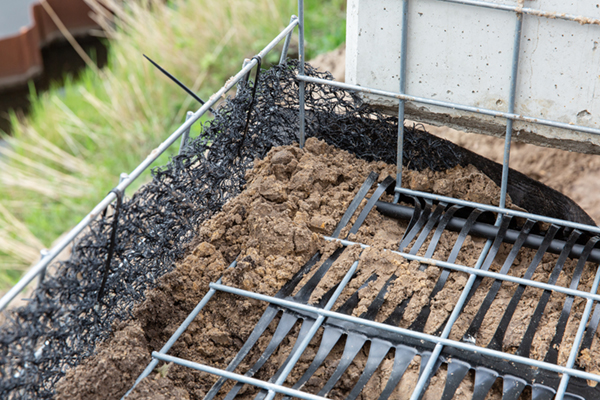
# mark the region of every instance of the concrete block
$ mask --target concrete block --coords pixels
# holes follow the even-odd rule
[[[406,94],[507,112],[516,16],[513,12],[434,0],[413,0],[409,2]],[[600,129],[600,26],[585,17],[576,22],[524,14],[516,95],[515,114]],[[401,0],[349,0],[347,10],[347,38],[346,83],[399,92],[401,12]],[[497,136],[505,136],[506,119],[416,103],[406,103],[406,118],[436,125],[446,125],[457,129]],[[514,125],[513,138],[524,142],[582,152],[600,154],[600,136],[517,121]],[[600,19],[600,4],[598,0],[588,1],[535,0],[523,2],[524,7],[558,12]],[[365,94],[366,100],[393,114],[399,101]],[[492,3],[519,5],[515,2],[487,0]]]

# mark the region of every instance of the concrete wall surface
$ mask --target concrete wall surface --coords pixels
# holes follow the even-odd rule
[[[507,112],[517,13],[435,0],[413,0],[408,2],[407,68],[406,94]],[[524,7],[587,17],[574,21],[523,14],[521,48],[518,65],[515,113],[527,116],[600,129],[600,26],[592,19],[600,19],[600,0],[530,0],[522,2]],[[347,39],[346,82],[395,92],[399,91],[401,12],[401,0],[348,0],[347,15]],[[498,136],[504,135],[507,120],[417,103],[406,103],[406,118],[429,123]],[[600,153],[600,136],[516,121],[512,137],[526,142],[589,153]],[[365,95],[368,100],[390,112],[397,108],[398,100]],[[518,6],[516,1],[486,0],[492,3]]]

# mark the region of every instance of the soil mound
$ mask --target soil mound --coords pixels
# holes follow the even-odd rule
[[[395,167],[381,162],[367,162],[315,139],[308,139],[304,150],[291,146],[274,148],[248,172],[246,189],[211,219],[202,224],[193,252],[171,272],[160,279],[157,288],[147,292],[145,301],[135,308],[132,321],[115,326],[113,335],[98,348],[98,353],[67,373],[57,386],[58,398],[118,398],[127,391],[144,368],[152,351],[158,351],[208,290],[208,284],[223,276],[224,284],[273,296],[318,250],[324,260],[340,246],[336,243],[323,241],[322,234],[330,235],[367,175],[373,171],[379,173],[379,181],[395,172]],[[421,266],[385,249],[396,249],[408,223],[392,219],[372,211],[352,240],[373,246],[361,252],[359,247],[348,247],[335,262],[312,294],[309,303],[316,304],[336,284],[360,255],[358,272],[337,301],[335,310],[358,290],[360,300],[352,315],[364,313],[390,276],[396,275],[376,319],[383,322],[401,301],[411,299],[399,326],[409,328],[426,305],[432,308],[423,331],[432,335],[449,316],[468,278],[466,273],[452,272],[447,283],[430,303],[429,296],[441,272],[439,268]],[[224,369],[247,339],[265,309],[265,304],[219,292],[207,305],[168,354]],[[420,190],[438,187],[459,198],[490,202],[498,198],[499,188],[476,168],[459,166],[442,173],[405,171],[405,182]],[[175,365],[162,365],[139,385],[128,398],[203,398],[216,380],[213,376]],[[502,350],[514,353],[520,341],[542,291],[527,289],[509,328]],[[531,356],[543,360],[553,335],[566,296],[553,294],[543,321],[534,341]],[[477,345],[485,346],[490,340],[517,285],[503,284],[490,309],[477,339]],[[329,398],[342,399],[352,390],[368,359],[369,348],[366,344],[348,370],[329,394]],[[485,279],[452,330],[451,338],[460,341],[494,281]],[[343,337],[326,361],[302,389],[312,393],[318,392],[332,374],[344,350]],[[299,331],[298,323],[274,354],[254,377],[266,380],[274,374],[291,351]],[[390,352],[360,397],[366,399],[378,397],[387,382],[394,360]],[[419,376],[420,361],[417,356],[390,398],[407,399]],[[566,328],[565,351],[559,351],[558,363],[564,365],[584,306],[584,301],[577,301]],[[288,378],[287,384],[293,385],[307,369],[319,348],[321,329]],[[485,240],[467,237],[456,263],[474,267]],[[277,326],[276,318],[258,344],[235,371],[243,374],[255,363],[265,349]],[[432,380],[426,399],[440,398],[446,379],[446,367],[442,366]],[[433,258],[447,260],[458,234],[445,232]],[[536,253],[524,248],[515,260],[511,274],[522,276]],[[557,256],[546,255],[534,280],[547,281]],[[469,374],[457,392],[458,399],[471,399],[474,380]],[[510,246],[503,245],[490,270],[499,271],[510,251]],[[581,290],[590,290],[595,268],[588,266],[579,285]],[[558,284],[567,285],[576,262],[568,261]],[[589,361],[600,357],[600,348],[594,346],[585,368],[596,372],[598,367]],[[245,385],[238,396],[251,399],[258,391]],[[500,380],[488,398],[502,399]],[[297,287],[302,287],[322,263],[317,263]],[[237,257],[238,263],[234,270],[226,267]],[[230,382],[220,391],[223,395],[233,386]],[[347,234],[349,226],[342,230],[341,238]]]

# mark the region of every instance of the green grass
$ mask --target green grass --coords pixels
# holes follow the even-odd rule
[[[28,117],[20,121],[13,116],[13,136],[6,138],[11,145],[0,160],[0,287],[14,284],[22,272],[39,259],[39,250],[50,245],[62,234],[74,226],[117,184],[120,172],[131,172],[144,158],[182,123],[187,110],[200,106],[141,57],[145,53],[206,99],[224,84],[227,78],[239,70],[243,59],[254,55],[287,25],[292,14],[297,14],[296,2],[288,0],[211,0],[131,1],[123,4],[115,0],[96,0],[99,13],[107,6],[116,13],[116,25],[100,18],[109,38],[109,65],[101,71],[90,68],[81,73],[76,81],[67,77],[62,87],[54,87],[42,94],[31,93],[32,107]],[[305,5],[306,49],[307,59],[338,47],[345,39],[345,0],[306,0]],[[154,164],[164,165],[179,147],[174,146]],[[136,188],[151,178],[148,172],[136,182]],[[277,62],[279,55],[274,52],[266,61]],[[192,136],[200,134],[200,124],[192,128]]]

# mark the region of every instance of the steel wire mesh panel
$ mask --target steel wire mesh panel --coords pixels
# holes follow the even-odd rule
[[[256,385],[261,391],[244,391],[243,398],[263,399],[286,391],[284,384],[294,390],[311,389],[308,393],[293,393],[291,397],[330,396],[355,399],[366,389],[369,397],[385,399],[392,395],[413,363],[417,362],[421,376],[449,320],[450,312],[440,319],[435,297],[450,286],[459,291],[465,287],[465,273],[453,271],[472,236],[473,228],[478,221],[487,219],[483,210],[468,208],[416,198],[403,198],[417,205],[394,254],[401,258],[419,261],[417,271],[429,270],[433,285],[395,302],[393,293],[402,277],[375,269],[372,274],[360,274],[362,253],[342,280],[321,290],[322,296],[309,301],[330,269],[347,250],[342,246],[326,258],[318,252],[273,298],[220,284],[212,285],[212,289],[269,302],[269,306],[240,350],[224,371],[208,370],[203,365],[154,352],[154,358],[221,375],[204,399],[223,398],[231,400],[240,394],[245,384]],[[600,238],[578,231],[565,232],[563,227],[552,225],[536,236],[544,237],[535,250],[523,248],[537,222],[531,219],[518,221],[504,216],[490,248],[479,246],[475,259],[483,259],[479,271],[488,271],[494,265],[497,279],[486,279],[478,275],[470,289],[461,314],[468,316],[453,327],[459,332],[450,340],[443,340],[445,347],[434,361],[433,375],[441,368],[447,371],[441,394],[443,399],[454,398],[465,377],[472,371],[472,399],[484,399],[489,395],[495,382],[501,377],[502,386],[499,390],[503,399],[518,399],[526,389],[534,399],[550,399],[554,397],[561,378],[558,372],[566,359],[559,360],[559,353],[570,354],[574,335],[566,335],[565,327],[583,325],[585,329],[584,339],[575,345],[578,354],[589,354],[598,325],[600,313],[597,307],[589,323],[573,303],[585,298],[595,298],[598,287],[598,262],[587,262]],[[359,214],[358,205],[367,191],[361,190],[334,232],[336,237],[356,211],[356,220],[347,235],[355,233],[376,204],[383,206],[377,199],[395,182],[390,178],[381,183]],[[572,376],[565,398],[597,398],[600,390],[590,385],[583,378],[600,381],[600,376],[573,369],[565,368]],[[538,334],[549,301],[560,314],[544,347]],[[453,241],[452,249],[443,260],[449,268],[438,268],[434,260],[438,244],[449,237]],[[507,337],[518,328],[508,329],[517,308],[533,310],[519,321],[524,327],[507,345]],[[308,343],[312,344],[310,363],[297,371],[294,364]],[[460,214],[466,217],[458,234],[448,234],[447,225]],[[559,236],[567,236],[567,241],[558,255],[550,257],[548,251]],[[578,259],[567,259],[580,237],[585,244]],[[503,289],[508,273],[519,281],[511,290]],[[372,284],[379,289],[366,301],[361,291]],[[239,370],[240,365],[253,349],[255,355],[248,369]],[[547,285],[546,289],[524,295],[536,281]],[[582,275],[595,276],[594,282],[580,288]],[[415,309],[412,301],[427,292],[428,299]],[[444,307],[457,307],[457,299],[445,299]],[[379,387],[369,383],[375,374],[382,383]],[[508,244],[507,237],[516,233],[517,237]],[[485,315],[492,312],[498,314],[490,320]],[[290,342],[282,355],[284,339]],[[385,263],[385,252],[381,252],[381,265]],[[243,381],[228,384],[227,378]],[[375,179],[370,177],[365,186],[370,186]],[[573,294],[555,296],[568,290]],[[343,240],[343,246],[356,244]],[[560,274],[568,275],[558,283]],[[437,312],[437,322],[430,323]],[[250,380],[259,374],[260,381]],[[224,377],[227,372],[238,375]]]
[[[151,287],[181,258],[199,223],[210,217],[243,188],[245,170],[273,146],[287,144],[313,135],[368,160],[380,160],[417,169],[445,170],[457,165],[475,165],[529,212],[577,222],[570,224],[521,212],[522,222],[508,212],[497,218],[496,231],[489,223],[489,208],[474,209],[449,199],[434,201],[433,197],[401,189],[399,173],[396,191],[410,196],[400,197],[412,205],[411,220],[397,250],[405,252],[401,256],[418,264],[418,272],[431,273],[434,281],[424,306],[418,309],[410,323],[401,326],[414,296],[398,302],[384,317],[380,315],[399,277],[387,276],[369,305],[360,302],[359,289],[382,280],[378,274],[360,278],[355,276],[361,257],[352,266],[345,277],[315,303],[309,302],[311,292],[345,249],[321,261],[319,255],[302,271],[307,275],[315,265],[319,271],[294,294],[283,292],[275,298],[260,298],[270,303],[265,319],[278,325],[263,356],[246,375],[258,372],[284,337],[299,325],[296,343],[285,361],[270,378],[276,386],[251,381],[260,387],[306,398],[315,397],[280,388],[304,346],[314,337],[321,337],[314,361],[293,385],[300,389],[330,356],[337,343],[343,348],[337,366],[316,395],[323,395],[336,388],[363,348],[369,356],[347,396],[356,399],[385,360],[394,360],[381,397],[386,399],[399,383],[415,357],[421,357],[417,393],[441,367],[448,369],[442,398],[451,398],[469,371],[474,371],[475,398],[484,398],[499,376],[503,380],[502,397],[512,400],[528,389],[536,399],[551,398],[562,387],[569,397],[597,398],[599,393],[583,379],[598,380],[598,376],[570,368],[576,361],[583,365],[594,349],[600,310],[593,302],[599,300],[595,229],[581,226],[594,222],[572,201],[528,178],[500,166],[414,128],[405,128],[398,120],[371,110],[353,93],[335,87],[316,85],[307,82],[325,83],[332,78],[304,66],[302,4],[300,0],[300,44],[302,60],[279,65],[255,83],[257,102],[250,86],[242,87],[235,98],[226,102],[214,120],[204,127],[204,136],[191,142],[168,166],[155,170],[153,182],[123,204],[118,220],[118,241],[107,282],[107,295],[101,304],[95,299],[102,282],[99,270],[107,254],[112,216],[103,216],[78,242],[69,261],[57,264],[26,307],[14,311],[0,330],[0,391],[3,397],[51,398],[55,383],[109,335],[111,322],[129,317],[133,305],[142,300],[144,290]],[[462,283],[463,293],[453,311],[432,328],[429,322],[436,313],[436,297],[473,266],[469,280]],[[512,115],[523,8],[517,10],[516,28],[509,112],[497,114],[507,118],[507,144],[512,132],[512,121],[523,116]],[[462,263],[463,248],[472,244],[472,235],[480,228],[488,232],[475,264]],[[533,298],[535,306],[520,335],[510,335],[511,321],[521,305]],[[548,334],[547,348],[536,348],[536,336],[549,315],[548,306],[556,313],[555,330]],[[448,240],[446,228],[457,224],[452,251],[441,262],[434,261],[439,240]],[[402,67],[400,89],[400,118],[402,122],[404,100],[424,101],[404,94]],[[567,361],[558,346],[568,347],[573,327],[577,330]],[[494,312],[497,317],[488,339],[480,337]],[[524,247],[534,247],[526,266],[516,262],[525,251]],[[376,204],[376,194],[357,220],[363,220]],[[505,304],[496,307],[508,284],[513,286]],[[234,398],[242,385],[234,384],[225,398]],[[236,290],[215,284],[211,292]],[[394,180],[388,180],[376,193],[390,189]],[[260,391],[256,398],[273,397],[273,392]],[[474,308],[470,319],[460,320],[470,307]],[[243,296],[259,298],[259,294],[237,292]],[[471,5],[486,6],[483,2],[460,1]],[[559,252],[551,263],[546,254]],[[391,204],[387,211],[402,214]],[[357,318],[349,315],[363,307]],[[156,359],[168,359],[164,354],[155,354]],[[469,106],[445,104],[465,110]],[[257,325],[256,338],[264,333]],[[555,121],[537,121],[558,126]],[[552,222],[542,227],[539,221]]]
[[[252,84],[241,88],[236,97],[225,102],[216,118],[203,128],[204,136],[191,141],[187,147],[166,166],[155,170],[153,182],[124,202],[119,217],[118,243],[111,264],[103,303],[97,306],[97,295],[102,279],[102,266],[107,254],[112,215],[99,219],[77,243],[69,261],[55,265],[56,271],[48,275],[32,299],[25,307],[12,311],[7,322],[0,329],[0,392],[4,398],[51,398],[56,382],[71,368],[93,353],[95,347],[109,335],[111,324],[116,320],[127,319],[134,305],[143,300],[143,290],[153,287],[183,254],[198,225],[219,210],[222,204],[243,190],[245,172],[256,158],[261,158],[274,146],[291,144],[297,140],[298,125],[298,62],[289,61],[260,75],[254,108],[250,111]],[[396,162],[395,146],[398,124],[396,118],[383,115],[367,106],[354,93],[328,86],[306,84],[307,133],[369,161]],[[404,161],[412,169],[442,171],[457,165],[475,164],[498,183],[501,167],[443,140],[434,137],[416,127],[405,127]],[[584,222],[588,217],[574,203],[555,192],[511,170],[521,200],[518,205],[538,213]],[[410,200],[412,207],[440,216],[450,211],[437,211],[439,205],[428,205],[426,200]],[[307,66],[305,73],[313,77],[332,79],[328,75],[318,73]],[[414,226],[429,227],[419,210]],[[247,136],[242,131],[250,112],[250,122]],[[564,229],[559,229],[558,240],[567,240]],[[573,247],[584,245],[580,239]],[[591,321],[598,321],[595,311]],[[537,196],[526,197],[531,192]]]

